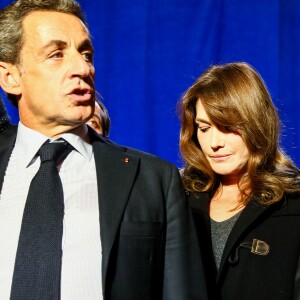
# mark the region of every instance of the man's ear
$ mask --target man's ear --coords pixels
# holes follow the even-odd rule
[[[0,63],[0,85],[5,92],[9,94],[19,95],[21,94],[20,79],[20,75],[19,71],[15,65],[9,63],[1,62]]]

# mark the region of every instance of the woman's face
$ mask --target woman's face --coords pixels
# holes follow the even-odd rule
[[[202,104],[201,100],[198,100],[196,104],[196,123],[198,128],[197,131],[197,137],[202,150],[214,172],[222,176],[227,180],[238,180],[245,171],[245,167],[249,158],[249,151],[241,135],[236,132],[223,132],[210,120]]]

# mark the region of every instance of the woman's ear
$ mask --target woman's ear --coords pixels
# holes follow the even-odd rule
[[[0,85],[1,87],[6,93],[16,95],[21,95],[20,79],[20,75],[19,71],[16,66],[9,63],[1,62],[0,63]]]

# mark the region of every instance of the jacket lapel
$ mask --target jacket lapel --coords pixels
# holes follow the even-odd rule
[[[129,198],[134,181],[136,177],[137,170],[139,163],[139,158],[126,153],[123,147],[121,152],[116,146],[99,140],[93,142],[93,146],[96,166],[99,199],[100,221],[100,230],[102,249],[102,275],[103,293],[105,296],[105,289],[107,278],[107,272],[111,251],[115,240],[118,235],[118,233],[126,205]]]
[[[237,241],[246,229],[263,213],[271,206],[264,206],[259,204],[255,201],[252,198],[246,207],[245,207],[230,233],[224,249],[220,266],[217,281],[220,277],[223,269],[230,256],[235,250],[237,246]]]

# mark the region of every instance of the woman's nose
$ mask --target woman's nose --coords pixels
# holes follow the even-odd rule
[[[216,149],[219,148],[224,147],[224,133],[222,132],[217,128],[212,128],[211,138],[210,145],[212,149]]]

